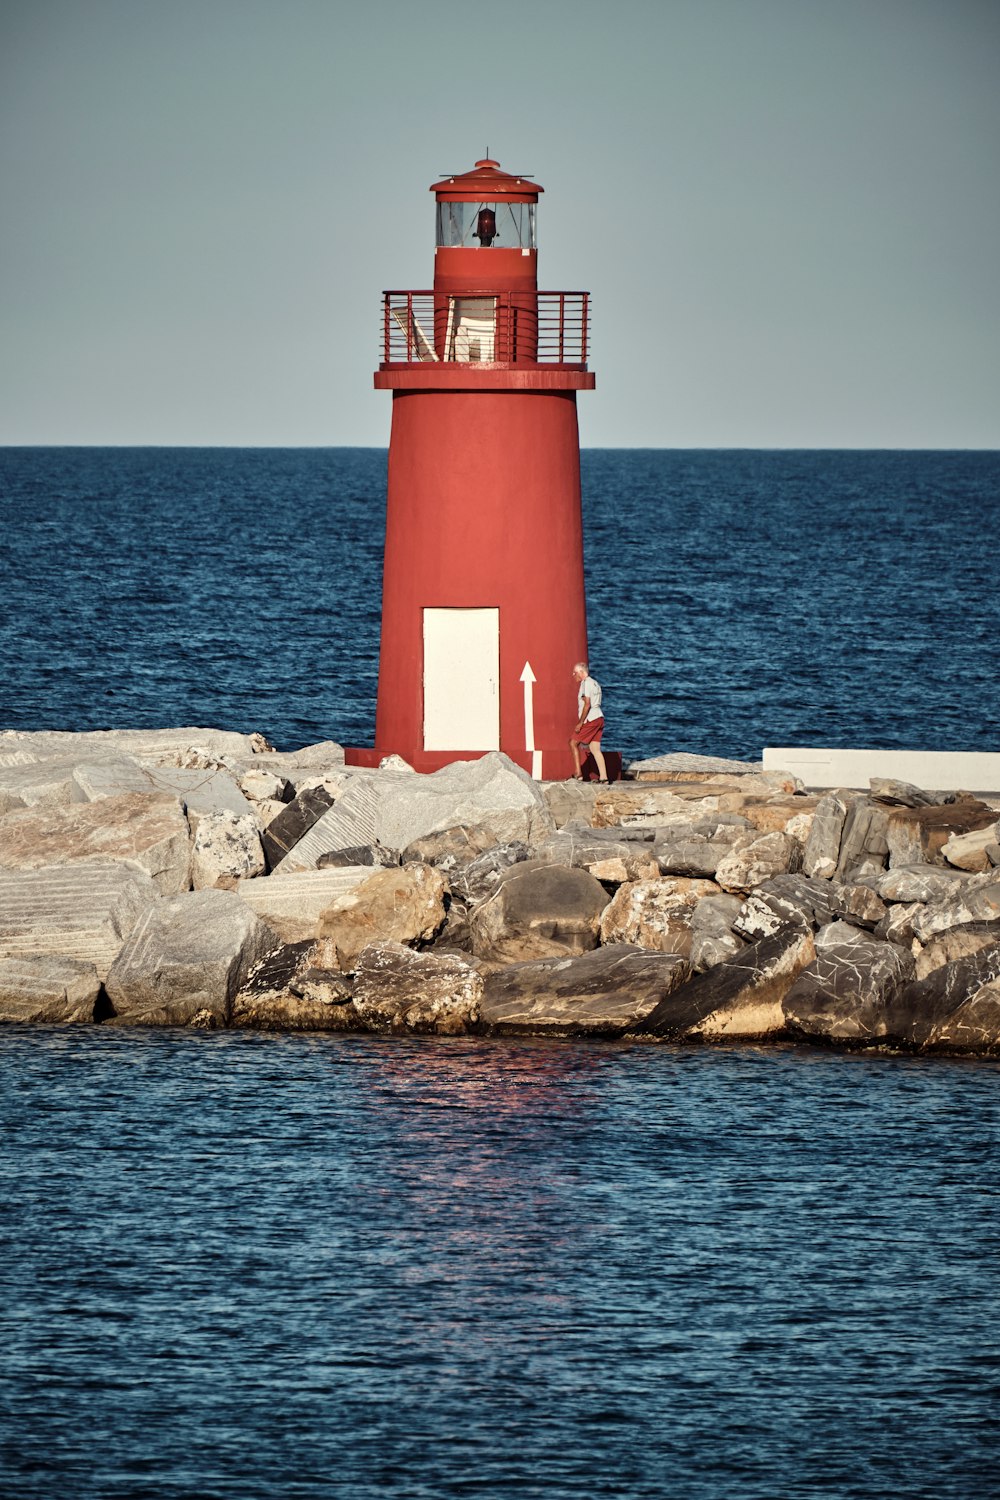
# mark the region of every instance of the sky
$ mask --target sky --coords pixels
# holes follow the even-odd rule
[[[988,0],[503,0],[0,0],[0,444],[386,445],[391,397],[373,390],[384,288],[429,288],[433,274],[433,182],[489,154],[544,185],[538,219],[540,287],[591,291],[596,392],[580,395],[581,443],[593,447],[1000,447],[1000,2]]]

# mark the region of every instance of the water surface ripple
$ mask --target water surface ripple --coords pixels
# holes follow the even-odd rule
[[[996,1174],[1000,1064],[836,1055],[796,1049],[677,1050],[665,1047],[11,1027],[0,1033],[3,1227],[0,1397],[4,1492],[30,1500],[62,1495],[88,1500],[369,1497],[685,1497],[690,1500],[908,1496],[960,1500],[997,1493],[998,1307]]]

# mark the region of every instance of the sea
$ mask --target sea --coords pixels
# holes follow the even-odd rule
[[[0,1039],[0,1493],[24,1500],[446,1500],[589,1500],[800,1500],[985,1500],[1000,1495],[1000,1214],[1000,1062],[773,1048],[5,1026]],[[582,454],[591,665],[605,689],[610,744],[630,758],[676,750],[756,759],[766,744],[996,750],[998,453],[623,451]],[[198,724],[265,733],[281,749],[324,739],[372,742],[386,455],[376,450],[0,449],[0,729],[87,729]]]

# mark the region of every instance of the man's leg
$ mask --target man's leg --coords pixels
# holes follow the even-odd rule
[[[578,742],[574,739],[570,737],[569,744],[573,757],[575,768],[574,775],[574,779],[581,779],[582,775]]]
[[[601,748],[601,741],[598,740],[591,743],[589,747],[597,765],[600,781],[607,782],[608,778],[606,765]]]

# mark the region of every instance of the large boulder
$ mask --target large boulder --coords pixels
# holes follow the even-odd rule
[[[890,868],[923,862],[941,864],[945,862],[944,847],[954,836],[991,828],[998,821],[995,809],[973,797],[963,796],[961,800],[925,807],[893,809],[889,815],[887,834]]]
[[[403,864],[415,862],[433,865],[447,874],[469,863],[480,855],[496,847],[499,842],[495,832],[481,824],[452,826],[416,839],[402,850],[401,859]]]
[[[176,895],[190,887],[191,852],[189,827],[182,806],[175,796],[146,796],[134,793],[95,801],[61,806],[45,805],[8,813],[0,824],[0,868],[31,869],[80,861],[120,862],[148,873],[161,895]]]
[[[691,974],[687,961],[677,955],[654,953],[622,944],[583,953],[514,964],[487,976],[481,1007],[482,1024],[492,1033],[588,1036],[617,1036],[634,1027]]]
[[[788,922],[802,919],[815,926],[824,925],[839,918],[846,919],[858,926],[873,927],[886,916],[886,908],[882,900],[868,887],[842,884],[834,879],[788,873],[778,875],[762,884],[747,897],[733,925],[738,934],[753,941],[773,933]]]
[[[483,990],[483,978],[474,963],[455,954],[416,953],[401,943],[383,940],[368,946],[358,959],[354,980],[353,1005],[362,1026],[377,1032],[423,1032],[445,1035],[460,1035],[474,1028],[478,1022]]]
[[[879,894],[884,900],[901,903],[917,902],[924,903],[939,903],[959,896],[969,881],[969,876],[962,871],[921,863],[894,866],[879,879],[877,886]]]
[[[101,862],[94,860],[25,871],[0,870],[0,958],[59,954],[94,965],[99,978],[103,980],[142,913],[157,900],[157,889],[148,873],[130,864]]]
[[[228,812],[204,815],[199,821],[192,851],[191,882],[194,889],[211,888],[234,889],[242,879],[262,876],[266,868],[257,819],[252,815],[243,816]]]
[[[431,939],[444,923],[447,886],[440,872],[428,865],[412,864],[405,867],[379,870],[334,901],[322,915],[318,931],[323,944],[323,965],[352,973],[363,950],[373,942],[390,940],[407,946]]]
[[[0,959],[0,1022],[63,1024],[93,1022],[101,986],[95,966],[91,963],[59,955],[34,955],[16,959]]]
[[[802,873],[809,878],[831,879],[836,875],[840,864],[841,843],[849,810],[860,799],[859,795],[842,789],[829,792],[821,798],[814,810],[811,826],[802,857]]]
[[[595,827],[610,827],[623,825],[655,827],[684,824],[719,811],[724,798],[724,787],[712,791],[699,789],[700,795],[694,798],[685,795],[677,785],[660,785],[651,782],[635,783],[620,782],[600,787],[594,800],[592,820]]]
[[[953,833],[942,846],[941,852],[947,863],[969,873],[984,873],[1000,863],[1000,820],[979,830],[965,834]]]
[[[1000,980],[984,985],[946,1017],[931,1028],[925,1045],[928,1050],[992,1055],[1000,1055]]]
[[[471,911],[469,918],[473,951],[479,957],[496,963],[511,963],[587,951],[597,945],[601,914],[610,900],[601,883],[585,871],[532,860],[517,864],[499,875],[493,892]]]
[[[739,898],[728,893],[715,896],[709,895],[698,901],[687,919],[690,930],[690,959],[693,970],[697,973],[704,972],[740,952],[745,945],[742,939],[733,932],[733,924],[741,908]]]
[[[889,849],[887,838],[889,815],[888,810],[871,798],[859,797],[849,803],[841,837],[839,853],[834,878],[847,883],[854,883],[877,876],[885,868]]]
[[[715,872],[715,880],[720,887],[729,892],[745,892],[780,874],[794,870],[801,861],[802,847],[785,833],[775,831],[737,842],[719,863]]]
[[[888,1010],[886,1021],[888,1038],[900,1044],[920,1048],[928,1044],[932,1036],[939,1035],[955,1012],[983,988],[1000,981],[1000,942],[958,959],[934,970],[924,978],[911,982]]]
[[[236,888],[241,899],[285,944],[318,938],[320,919],[339,897],[346,895],[370,878],[373,872],[371,866],[354,866],[273,875],[264,879],[250,878],[240,881]]]
[[[1000,920],[991,922],[975,922],[950,928],[930,939],[926,945],[917,944],[915,978],[924,979],[935,970],[959,958],[969,956],[1000,941]]]
[[[701,899],[721,894],[715,882],[684,877],[662,877],[657,879],[622,884],[602,913],[600,929],[601,941],[605,944],[621,943],[661,952],[671,952],[690,958],[692,945],[691,917]]]
[[[557,829],[572,821],[582,821],[587,824],[591,823],[594,803],[600,789],[600,783],[572,779],[565,781],[541,783],[541,787],[544,799]]]
[[[913,918],[913,932],[920,942],[925,943],[933,936],[956,926],[975,922],[1000,920],[1000,878],[994,880],[992,872],[981,876],[969,876],[960,894],[942,902],[925,905]]]
[[[73,759],[77,762],[131,756],[154,764],[180,766],[188,765],[195,754],[203,760],[220,764],[228,760],[248,761],[267,746],[262,736],[200,727],[73,732],[53,731],[5,731],[0,734],[0,765],[6,756],[16,753],[36,761],[59,757]]]
[[[723,1040],[757,1038],[782,1034],[786,1029],[783,1001],[799,974],[815,960],[816,952],[812,933],[805,924],[789,923],[776,933],[761,940],[695,978],[662,1001],[635,1029],[636,1034],[668,1040]]]
[[[203,890],[160,901],[145,910],[108,973],[104,986],[118,1024],[186,1025],[197,1019],[226,1025],[231,1003],[252,965],[277,945],[274,934],[254,915],[234,891]]]
[[[497,845],[485,851],[467,864],[450,871],[448,877],[453,893],[468,903],[474,903],[484,899],[493,892],[501,876],[513,866],[528,860],[531,853],[528,845],[521,840]]]
[[[537,849],[534,856],[537,861],[583,869],[600,881],[613,884],[655,877],[659,874],[659,867],[651,844],[603,838],[599,834],[604,831],[584,829],[572,824],[556,833]]]
[[[183,801],[191,828],[195,832],[202,817],[226,812],[239,816],[253,816],[252,806],[228,771],[217,769],[199,769],[162,765],[146,769],[153,791],[178,798]]]
[[[327,788],[320,786],[304,789],[273,818],[269,820],[262,836],[262,842],[269,869],[275,870],[313,827],[317,821],[325,815],[334,804],[334,797]]]
[[[886,1009],[897,1001],[905,985],[914,977],[913,957],[903,949],[838,922],[816,935],[816,959],[799,975],[784,998],[783,1008],[789,1032],[811,1041],[870,1042],[886,1036]]]
[[[504,754],[493,751],[477,760],[453,763],[430,775],[395,778],[385,784],[377,812],[377,834],[382,844],[399,850],[426,835],[462,824],[478,824],[488,829],[500,843],[521,840],[529,844],[541,842],[554,831],[555,824],[538,783]]]
[[[312,941],[283,944],[252,965],[232,1003],[230,1025],[269,1031],[342,1031],[362,1029],[352,1005],[350,982],[344,976],[322,972],[320,984],[313,982],[309,966],[315,946]]]
[[[673,752],[655,757],[629,762],[626,775],[634,780],[659,782],[681,781],[713,775],[738,776],[763,776],[763,763],[713,757],[685,752]]]
[[[401,845],[380,838],[379,817],[381,803],[393,787],[412,787],[416,778],[412,771],[386,770],[359,773],[351,777],[337,798],[290,847],[282,862],[282,869],[287,872],[317,868],[321,857],[333,852],[381,844],[399,850],[412,840],[406,838]],[[302,792],[290,808],[294,808],[304,796]],[[266,831],[271,835],[276,827],[272,823]],[[312,791],[324,790],[330,795],[329,788],[316,788]]]

